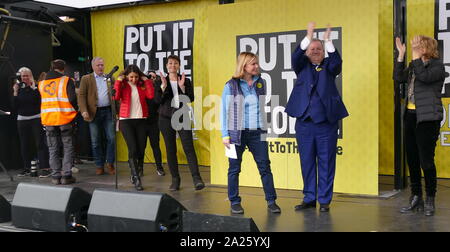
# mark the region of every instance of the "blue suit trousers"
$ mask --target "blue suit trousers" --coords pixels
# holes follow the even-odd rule
[[[338,134],[338,122],[332,123],[325,122],[317,124],[311,121],[302,121],[297,119],[295,127],[296,131],[296,136],[301,163],[301,167],[304,185],[303,194],[304,192],[304,202],[309,203],[317,201],[321,204],[329,204],[332,200],[336,163],[336,150]]]

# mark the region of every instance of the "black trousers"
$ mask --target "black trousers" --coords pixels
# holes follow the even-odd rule
[[[412,194],[422,196],[421,173],[421,167],[424,173],[426,194],[428,196],[434,197],[436,193],[437,182],[436,177],[436,167],[434,162],[436,142],[438,139],[440,128],[440,121],[431,121],[416,123],[417,119],[416,114],[408,110],[405,116],[405,137],[407,161],[409,167],[411,187]]]
[[[146,119],[128,119],[126,120],[120,120],[119,127],[123,135],[128,148],[128,155],[129,159],[133,159],[144,160],[146,141],[146,134],[145,130],[146,126]]]
[[[49,152],[46,141],[45,133],[42,126],[40,117],[35,119],[27,120],[18,120],[17,122],[19,138],[20,138],[21,153],[23,161],[24,168],[29,170],[31,166],[31,161],[37,157],[39,160],[39,168],[49,168]]]
[[[158,124],[158,120],[152,120],[154,121],[146,120],[146,127],[145,132],[146,130],[146,136],[148,137],[152,150],[155,161],[156,164],[158,168],[162,168],[162,156],[160,146],[160,132]]]
[[[191,173],[193,178],[200,178],[200,175],[198,166],[198,162],[193,142],[192,130],[182,130],[176,131],[172,128],[171,123],[171,119],[160,115],[159,120],[159,127],[163,136],[165,142],[167,155],[167,159],[170,171],[173,178],[179,178],[178,162],[177,157],[176,132],[178,132],[188,163],[189,167]]]

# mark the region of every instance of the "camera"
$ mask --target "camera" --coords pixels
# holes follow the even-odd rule
[[[156,82],[160,82],[161,81],[161,77],[156,73],[156,70],[150,70],[147,72],[147,76],[150,80],[151,79]]]

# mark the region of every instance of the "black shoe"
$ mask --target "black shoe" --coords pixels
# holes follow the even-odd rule
[[[156,171],[158,176],[165,176],[165,172],[163,167],[157,167]]]
[[[52,173],[51,169],[41,169],[40,171],[39,178],[46,178],[51,176],[52,174]]]
[[[320,207],[319,211],[322,212],[329,212],[330,209],[329,204],[321,204]]]
[[[296,205],[295,208],[296,211],[299,211],[310,208],[316,208],[316,202],[314,201],[312,202],[308,202],[310,203],[303,202],[299,205]]]
[[[244,214],[244,210],[241,205],[240,203],[232,205],[231,206],[231,213],[234,214]]]
[[[139,176],[135,176],[133,180],[134,180],[134,181],[133,185],[134,183],[135,188],[137,191],[141,191],[145,189],[142,186],[142,184]]]
[[[19,177],[23,177],[30,176],[31,173],[29,169],[25,169],[16,175]]]
[[[75,177],[71,176],[72,177],[63,177],[61,180],[61,184],[64,185],[72,184],[76,182],[76,181]]]
[[[84,163],[81,159],[77,158],[74,158],[73,161],[74,164],[79,164],[77,165],[81,164],[85,164]]]
[[[268,205],[268,210],[272,213],[281,213],[281,209],[280,208],[276,203],[271,203],[273,204]]]
[[[425,201],[424,210],[425,217],[426,216],[433,216],[435,212],[435,198],[433,197],[428,197],[428,195]]]
[[[201,189],[205,188],[205,184],[200,177],[195,177],[194,179],[193,177],[195,190],[203,190]]]
[[[170,191],[178,191],[180,188],[180,178],[172,178],[172,183],[169,188]]]
[[[404,207],[399,211],[402,213],[408,213],[416,211],[423,211],[424,209],[424,203],[422,197],[423,196],[413,195],[410,198],[409,202],[409,206]]]

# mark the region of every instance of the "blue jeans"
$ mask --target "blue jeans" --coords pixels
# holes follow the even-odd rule
[[[261,130],[243,130],[241,134],[241,146],[236,145],[236,150],[238,159],[233,159],[229,158],[228,181],[228,197],[232,205],[241,203],[241,199],[239,195],[239,175],[241,168],[242,156],[246,146],[247,146],[253,156],[260,174],[266,201],[270,204],[274,203],[277,198],[270,166],[270,162],[268,152],[268,146],[267,142],[261,140]]]
[[[96,167],[103,167],[105,162],[113,164],[115,160],[115,131],[114,126],[112,123],[112,113],[110,107],[105,107],[103,108],[98,108],[95,117],[92,122],[89,123],[89,126],[91,137],[92,150],[95,161]],[[104,136],[105,134],[107,142],[106,145],[106,157],[105,157],[103,148],[104,144],[100,141],[103,139],[100,130],[104,131]]]

